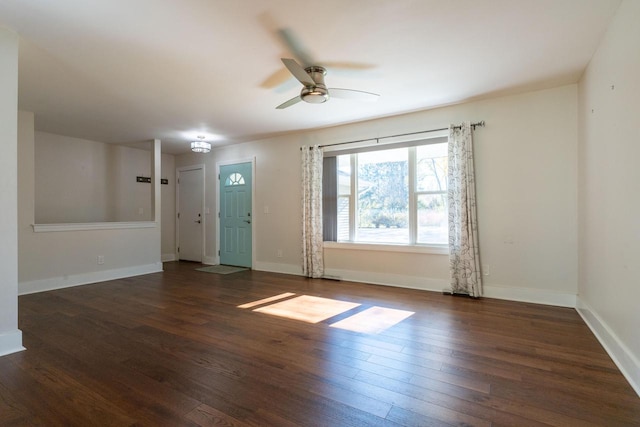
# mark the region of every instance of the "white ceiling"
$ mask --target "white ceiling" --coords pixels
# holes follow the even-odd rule
[[[163,151],[175,154],[188,151],[189,141],[200,133],[215,144],[228,144],[292,131],[330,126],[435,107],[477,98],[577,82],[597,46],[621,0],[324,0],[318,3],[289,0],[1,0],[0,24],[15,30],[20,35],[19,108],[35,112],[37,130],[111,143],[128,143],[156,138],[163,140]],[[326,86],[375,92],[382,95],[375,104],[331,98],[326,104],[297,104],[285,110],[275,110],[277,105],[297,95],[302,86],[286,73],[280,57],[293,57],[289,48],[277,35],[277,30],[287,28],[319,65],[327,65]]]

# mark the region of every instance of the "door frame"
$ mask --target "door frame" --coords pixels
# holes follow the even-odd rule
[[[225,166],[243,163],[251,163],[252,183],[251,193],[252,227],[251,229],[252,233],[251,246],[252,244],[251,265],[251,269],[255,268],[256,262],[256,227],[257,220],[255,199],[256,189],[256,160],[255,156],[250,158],[243,158],[216,162],[216,198],[215,202],[216,210],[216,222],[215,263],[220,265],[220,257],[219,253],[221,249],[220,236],[220,197],[221,193],[220,170],[220,166]]]
[[[202,235],[201,262],[205,264],[206,256],[206,232],[207,216],[205,211],[206,183],[206,170],[204,164],[194,165],[176,168],[176,192],[175,219],[176,223],[175,227],[176,231],[176,241],[175,245],[176,259],[180,261],[180,254],[178,250],[180,243],[180,231],[179,218],[178,216],[180,208],[180,188],[179,181],[181,172],[196,170],[202,170],[202,192],[201,199],[202,203],[201,207],[202,217]]]

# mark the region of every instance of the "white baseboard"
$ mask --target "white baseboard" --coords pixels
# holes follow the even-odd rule
[[[449,281],[444,279],[371,272],[334,269],[325,269],[325,276],[338,278],[344,280],[381,285],[392,286],[439,292],[450,288]],[[575,308],[576,295],[539,289],[492,286],[485,285],[483,297],[558,306]]]
[[[18,286],[18,294],[23,295],[52,290],[106,281],[159,272],[163,272],[162,263],[158,263],[108,270],[99,271],[72,275],[60,277],[55,277],[27,282],[20,282]]]
[[[295,275],[302,276],[302,270],[300,265],[285,264],[277,263],[264,262],[256,261],[252,268],[253,270],[270,272]]]
[[[210,265],[218,265],[219,263],[217,259],[217,257],[211,257],[203,256],[202,259],[201,263],[203,264]],[[180,261],[179,257],[177,255],[169,254],[163,254],[162,257],[162,262],[179,261]],[[172,259],[168,259],[170,255],[171,257],[172,255]],[[186,260],[190,262],[192,261],[190,260]]]
[[[176,255],[177,254],[162,254],[161,257],[161,261],[164,262],[168,262],[175,261],[177,260]]]
[[[449,281],[444,279],[374,272],[339,269],[325,268],[324,277],[355,282],[439,292],[449,288]],[[484,285],[484,297],[557,306],[574,308],[576,303],[576,295],[573,294],[528,288],[521,288]],[[300,266],[296,265],[268,263],[259,262],[254,268],[255,270],[275,272],[289,274],[302,275]]]
[[[0,356],[6,355],[25,350],[22,344],[22,331],[18,329],[16,330],[0,334]]]
[[[342,280],[380,285],[399,287],[440,292],[448,286],[448,281],[440,279],[412,276],[394,274],[347,270],[341,269],[333,269],[327,268],[325,271],[325,277],[330,278],[334,278]]]
[[[640,361],[603,320],[587,303],[578,297],[576,309],[591,330],[630,384],[630,385],[640,397]]]
[[[489,298],[502,299],[506,300],[524,302],[574,308],[576,307],[576,295],[574,294],[555,291],[529,288],[513,287],[490,285],[483,285],[483,296]]]
[[[219,263],[218,257],[210,257],[204,256],[202,262],[203,264],[212,265],[218,265]]]

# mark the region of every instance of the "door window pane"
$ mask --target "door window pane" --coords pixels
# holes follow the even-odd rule
[[[239,173],[231,173],[227,178],[225,182],[225,186],[227,186],[244,185],[245,183],[244,177]]]

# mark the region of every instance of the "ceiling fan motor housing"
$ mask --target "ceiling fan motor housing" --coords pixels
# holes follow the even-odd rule
[[[305,86],[301,91],[300,98],[306,102],[317,104],[326,102],[329,98],[329,93],[324,82],[324,77],[326,74],[326,69],[318,66],[312,66],[305,69],[305,70],[316,84],[312,86]]]

